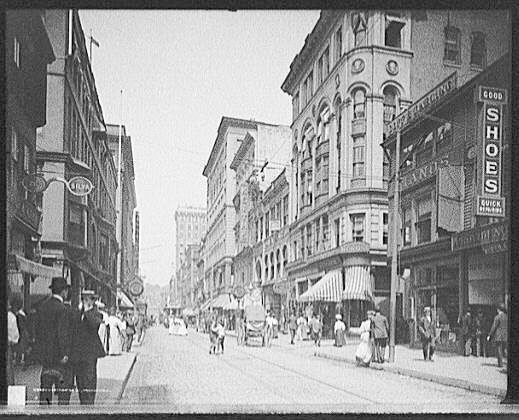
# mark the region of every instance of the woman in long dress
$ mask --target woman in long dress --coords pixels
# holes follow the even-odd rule
[[[366,320],[362,322],[359,328],[351,329],[360,334],[360,343],[358,347],[355,355],[358,366],[368,367],[371,361],[372,355],[371,329],[372,321],[373,311],[368,311]]]
[[[109,328],[108,345],[108,355],[120,355],[122,352],[122,334],[123,324],[121,320],[116,316],[116,310],[113,306],[109,311],[109,315],[106,323]]]
[[[296,336],[296,340],[299,341],[303,340],[303,330],[306,331],[306,328],[304,324],[305,322],[305,318],[301,315],[300,315],[296,322],[297,323]]]
[[[334,331],[335,341],[334,345],[337,347],[341,347],[346,344],[345,339],[345,333],[346,327],[343,321],[342,320],[342,315],[337,313],[336,317],[336,321],[334,327]]]

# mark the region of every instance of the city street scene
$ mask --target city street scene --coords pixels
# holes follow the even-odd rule
[[[509,394],[510,257],[511,27],[509,10],[266,10],[260,11],[23,9],[6,12],[7,345],[6,358],[7,387],[2,410],[19,413],[116,412],[217,413],[465,413],[516,413],[519,409]]]

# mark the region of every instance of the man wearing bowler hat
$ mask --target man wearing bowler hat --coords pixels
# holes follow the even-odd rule
[[[98,333],[99,327],[103,321],[102,316],[95,306],[96,293],[93,291],[86,290],[82,292],[82,300],[79,311],[77,313],[75,324],[75,330],[71,355],[74,373],[79,394],[80,404],[94,404],[97,385],[97,359],[106,355]]]
[[[68,293],[68,287],[65,277],[53,277],[50,286],[52,295],[42,303],[36,315],[35,330],[35,344],[36,359],[42,364],[40,392],[40,404],[52,404],[52,391],[54,386],[58,395],[58,404],[68,404],[70,396],[67,392],[70,382],[71,369],[70,362],[71,346],[72,342],[71,331],[68,325],[64,300]]]

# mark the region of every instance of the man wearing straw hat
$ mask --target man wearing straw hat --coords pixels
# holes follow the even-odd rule
[[[40,381],[40,404],[52,404],[52,390],[54,386],[58,396],[58,404],[67,404],[70,397],[68,390],[70,386],[70,377],[71,373],[69,360],[71,353],[72,336],[64,301],[68,294],[68,287],[66,279],[62,277],[53,277],[50,287],[52,294],[40,306],[37,313],[35,327],[35,346],[36,358],[42,365]]]
[[[94,305],[96,296],[95,292],[90,290],[86,290],[82,292],[82,301],[80,305],[80,310],[77,315],[75,331],[72,350],[72,359],[79,396],[80,404],[94,404],[97,386],[97,359],[106,355],[98,333],[99,328],[102,322],[102,316]]]

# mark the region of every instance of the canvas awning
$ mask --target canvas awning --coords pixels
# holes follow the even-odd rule
[[[61,277],[62,275],[61,270],[56,268],[47,266],[30,260],[18,255],[14,255],[17,269],[21,272],[37,277],[51,278],[54,277]]]
[[[368,266],[353,266],[345,268],[345,288],[342,295],[344,300],[373,300],[373,294],[371,278]]]
[[[237,310],[238,308],[238,301],[234,296],[230,295],[230,298],[231,300],[225,304],[224,303],[223,309],[226,310]]]
[[[189,317],[190,316],[195,316],[196,314],[195,310],[192,308],[184,308],[182,311],[182,315],[185,316]]]
[[[133,309],[135,306],[128,296],[122,291],[118,291],[117,294],[117,298],[120,302],[119,304],[119,308],[124,309]]]
[[[225,293],[216,297],[211,304],[211,307],[216,308],[224,308],[224,306],[230,303],[232,298],[230,294]]]
[[[200,308],[201,311],[204,311],[209,309],[209,306],[213,299],[210,299],[206,301]]]
[[[342,299],[343,286],[342,277],[342,272],[339,270],[335,270],[327,273],[316,283],[306,291],[299,297],[299,302],[312,302],[316,301],[331,302],[340,302]]]

